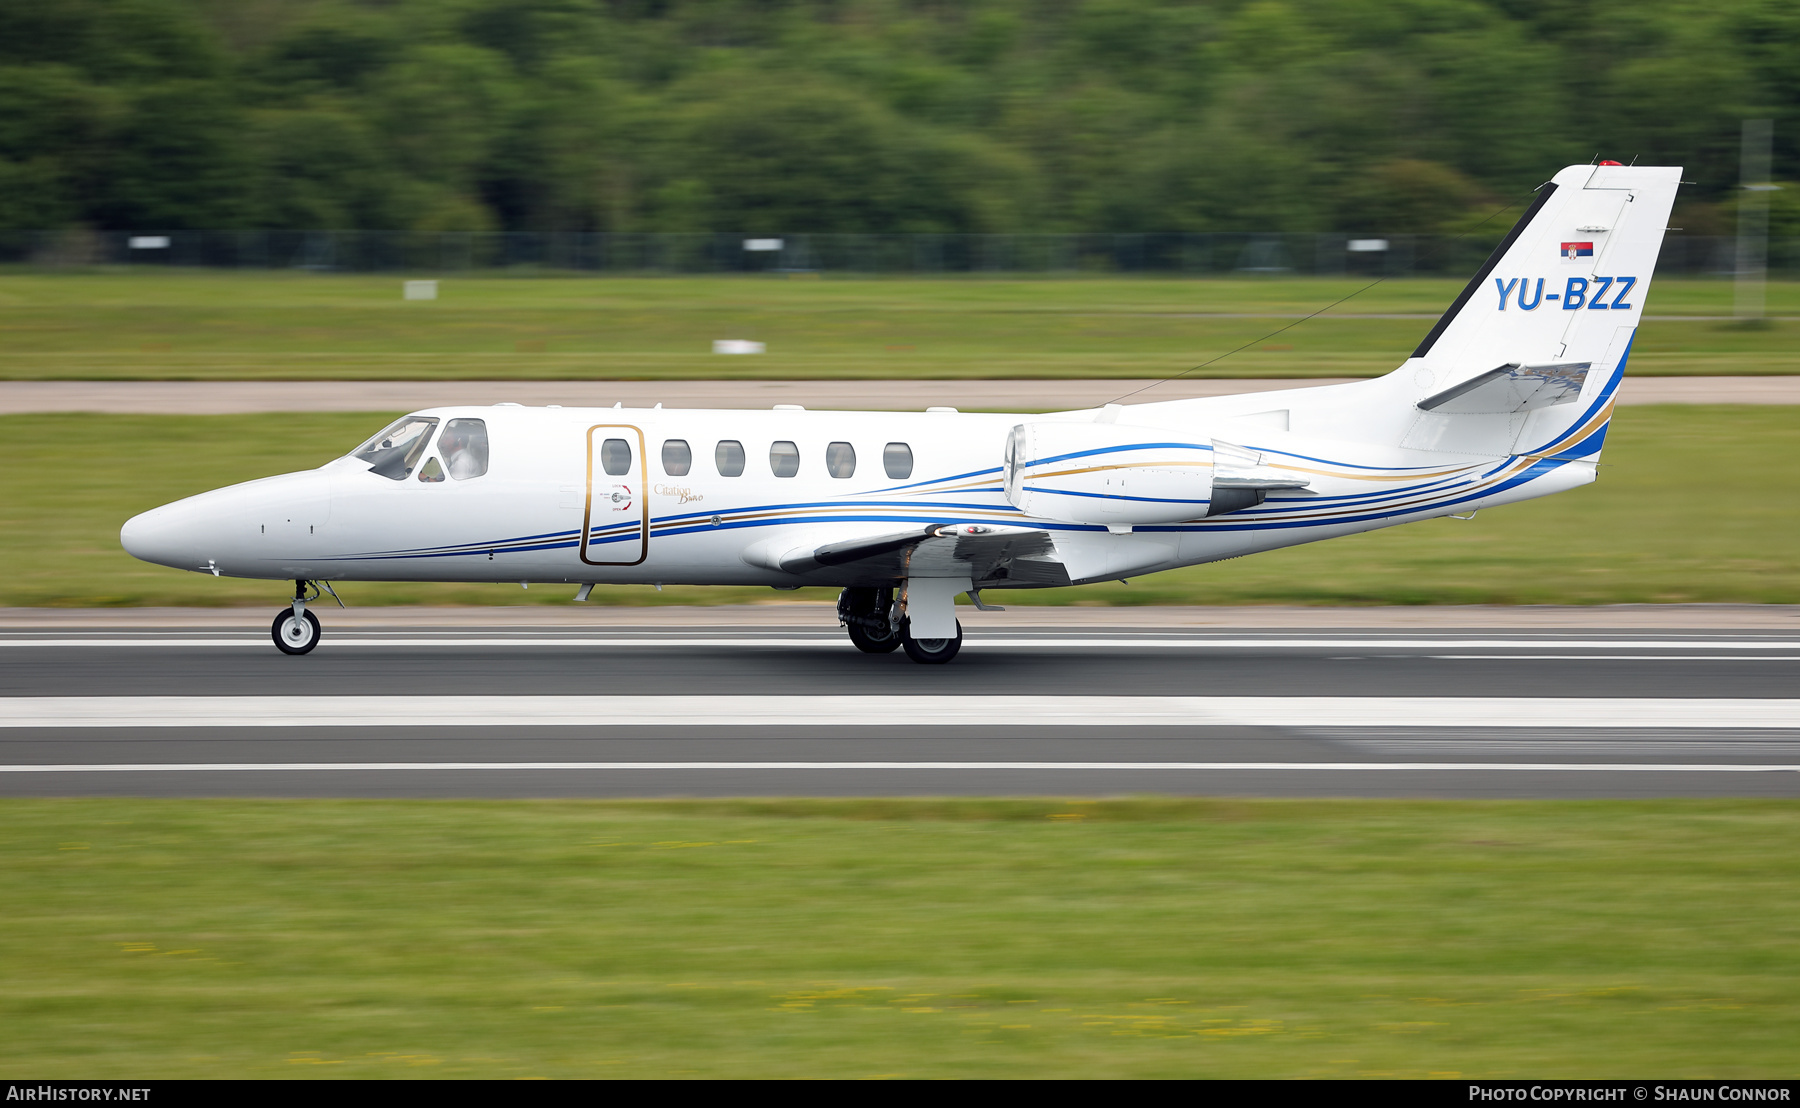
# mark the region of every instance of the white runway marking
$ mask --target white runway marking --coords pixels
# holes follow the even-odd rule
[[[1754,661],[1800,661],[1800,656],[1664,655],[1545,654],[1435,654],[1426,657],[1441,660],[1566,660],[1594,661],[1599,660],[1662,661],[1726,661],[1731,662]]]
[[[1389,649],[1510,649],[1551,647],[1566,650],[1795,650],[1797,643],[1791,639],[1685,640],[1617,640],[1402,638],[1226,638],[1141,636],[1122,638],[1046,637],[986,638],[976,634],[966,638],[963,649],[1302,649],[1382,648]],[[480,648],[604,647],[609,648],[775,647],[808,646],[853,649],[846,636],[809,632],[785,637],[667,636],[641,637],[568,636],[508,637],[405,637],[332,633],[328,630],[318,649],[455,647]],[[60,638],[0,637],[0,647],[173,648],[221,647],[274,649],[267,635],[248,637],[161,638],[157,637]]]
[[[380,771],[493,771],[798,770],[906,771],[910,770],[1171,771],[1399,771],[1733,773],[1800,772],[1800,764],[1393,762],[1002,762],[953,761],[769,762],[330,762],[308,763],[181,763],[0,765],[0,774],[81,773]]]
[[[337,727],[754,727],[1035,727],[1252,726],[1263,727],[1532,727],[1706,729],[1731,728],[1800,728],[1800,699],[1544,698],[1452,697],[1296,697],[828,695],[649,696],[645,695],[313,696],[244,696],[0,697],[0,728]]]

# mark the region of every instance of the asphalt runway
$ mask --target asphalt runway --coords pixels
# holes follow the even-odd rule
[[[971,632],[957,661],[939,668],[855,652],[840,632],[783,626],[608,629],[334,629],[326,612],[326,637],[311,656],[287,658],[258,633],[183,629],[36,630],[0,633],[0,795],[607,797],[741,795],[1112,795],[1127,794],[1506,797],[1800,796],[1800,637],[1789,631],[1247,630],[984,628]]]

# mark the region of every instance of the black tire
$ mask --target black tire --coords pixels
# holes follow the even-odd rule
[[[296,622],[292,609],[288,608],[278,613],[271,626],[271,635],[276,646],[284,653],[290,655],[303,655],[310,652],[317,644],[321,635],[321,626],[316,616],[309,610],[304,612],[302,620]]]
[[[963,634],[960,621],[956,621],[956,637],[948,639],[916,639],[911,635],[910,624],[903,624],[904,649],[910,659],[917,664],[944,664],[956,657],[962,644]]]
[[[853,644],[861,651],[867,653],[890,653],[901,645],[902,635],[888,624],[889,610],[892,604],[892,588],[848,587],[839,596],[838,613]]]
[[[865,653],[878,654],[890,653],[902,645],[902,637],[899,632],[889,629],[884,637],[878,637],[876,633],[865,627],[854,623],[847,623],[845,626],[850,639],[857,649]]]

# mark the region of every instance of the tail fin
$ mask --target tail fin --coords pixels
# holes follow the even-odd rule
[[[1547,453],[1565,457],[1597,457],[1632,338],[1641,316],[1681,172],[1680,167],[1568,166],[1540,189],[1531,206],[1394,377],[1415,389],[1418,414],[1402,443],[1410,447],[1495,455]]]

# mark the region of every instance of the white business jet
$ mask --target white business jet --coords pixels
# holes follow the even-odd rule
[[[407,416],[332,463],[193,496],[133,517],[120,532],[124,548],[141,560],[218,576],[294,580],[294,597],[272,623],[273,642],[287,654],[307,654],[321,638],[309,601],[338,581],[557,582],[578,586],[581,601],[595,583],[839,586],[838,618],[859,650],[880,654],[901,647],[915,663],[947,663],[962,645],[955,597],[983,606],[983,591],[1110,581],[1544,496],[1593,482],[1621,377],[1651,279],[1681,170],[1602,163],[1561,170],[1401,367],[1378,379],[1323,387],[1030,415],[809,411],[529,408],[512,405],[434,408]]]

